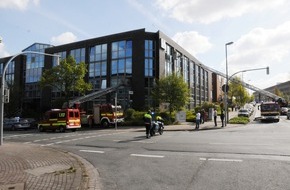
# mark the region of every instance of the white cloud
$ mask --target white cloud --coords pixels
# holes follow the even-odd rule
[[[51,43],[54,45],[59,45],[69,43],[75,42],[77,39],[77,37],[72,33],[70,32],[66,32],[59,35],[60,36],[52,37],[51,39]]]
[[[188,31],[184,32],[180,32],[175,34],[175,35],[171,38],[190,53],[195,56],[200,53],[203,53],[210,49],[212,46],[212,44],[210,43],[208,38],[199,34],[198,32],[194,31]]]
[[[0,10],[1,8],[16,9],[23,10],[27,9],[27,8],[31,2],[32,3],[35,5],[38,5],[39,1],[40,0],[1,0],[0,3]]]
[[[2,41],[2,43],[0,43],[0,57],[7,57],[11,55],[5,50],[5,45]]]
[[[290,20],[276,27],[271,29],[259,28],[255,28],[248,33],[242,36],[232,45],[228,47],[229,73],[232,74],[239,71],[250,69],[269,67],[270,69],[270,76],[267,76],[265,71],[258,71],[262,72],[262,75],[257,71],[251,72],[246,72],[244,75],[245,79],[248,76],[253,79],[251,83],[255,83],[257,87],[266,88],[275,85],[279,82],[284,82],[290,80],[290,71],[288,66],[290,57]]]
[[[156,0],[156,4],[161,10],[165,11],[167,15],[181,22],[191,23],[196,22],[205,23],[207,24],[213,22],[218,21],[224,18],[231,18],[240,16],[246,13],[253,12],[258,12],[269,9],[279,6],[287,0],[266,0],[268,1],[260,0],[236,0],[232,1],[226,0],[172,0]]]
[[[257,28],[252,30],[247,34],[241,36],[241,38],[236,41],[232,48],[232,52],[229,58],[234,64],[240,68],[244,68],[250,66],[250,67],[265,66],[271,66],[275,67],[275,66],[284,62],[287,57],[289,57],[290,49],[290,38],[289,40],[290,32],[290,21],[271,29]]]

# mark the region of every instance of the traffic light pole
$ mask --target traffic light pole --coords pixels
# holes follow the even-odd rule
[[[251,71],[262,70],[266,69],[266,74],[269,75],[269,67],[267,67],[263,68],[250,69],[239,71],[233,74],[227,79],[227,83],[225,84],[227,84],[225,88],[225,92],[226,100],[225,104],[226,106],[225,105],[226,109],[229,109],[228,108],[228,105],[227,98],[228,100],[227,96],[229,88],[228,85],[228,81],[232,79],[233,76],[239,73]],[[226,122],[224,123],[228,123],[229,121],[229,119],[228,110],[226,110]]]

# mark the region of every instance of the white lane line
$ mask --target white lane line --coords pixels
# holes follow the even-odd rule
[[[130,154],[130,156],[139,157],[144,157],[157,158],[164,158],[164,156],[160,155],[152,155],[138,154]]]
[[[137,143],[151,144],[156,143],[152,141],[131,141]]]
[[[254,144],[240,143],[210,143],[208,144],[215,145],[227,145],[232,146],[232,145],[247,146],[269,146],[274,144]]]
[[[44,144],[40,146],[51,146],[55,144],[53,143],[49,143],[51,144]]]
[[[200,158],[201,161],[206,161],[206,160],[210,161],[214,161],[229,162],[243,162],[243,160],[237,159],[226,159],[212,158]]]
[[[104,153],[104,151],[100,151],[90,150],[78,150],[81,152],[96,153]]]
[[[34,134],[22,134],[20,135],[12,135],[3,137],[5,140],[5,138],[9,138],[22,137],[31,136]]]

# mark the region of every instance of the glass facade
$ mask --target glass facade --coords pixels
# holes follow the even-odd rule
[[[189,76],[189,59],[187,57],[183,57],[182,61],[183,59],[183,73],[182,71],[184,80],[188,85],[188,87],[190,83]]]
[[[173,60],[174,62],[173,57],[173,49],[170,45],[166,44],[165,53],[165,76],[167,76],[173,73],[173,67],[174,65]]]
[[[116,86],[122,83],[129,83],[132,79],[132,69],[133,65],[132,60],[133,54],[132,56],[133,49],[132,44],[132,40],[124,40],[120,41],[112,42],[111,47],[111,68],[110,72],[111,76],[110,81],[110,85],[111,87]],[[117,92],[118,100],[124,109],[130,107],[129,98],[130,100],[130,95],[129,93],[130,87],[125,87],[124,88],[120,88]],[[114,97],[112,97],[111,102],[114,102]]]
[[[132,41],[130,40],[125,40],[123,41],[113,42],[112,45],[112,49],[111,56],[112,54],[111,61],[111,76],[112,74],[111,82],[111,86],[115,86],[121,83],[123,79],[125,81],[128,77],[132,76]]]
[[[173,57],[176,61],[174,68],[174,71],[178,76],[182,76],[183,74],[183,64],[182,60],[183,62],[182,56],[180,52],[176,52],[174,55],[174,57]]]
[[[145,47],[144,58],[145,56],[144,65],[145,86],[144,91],[145,89],[145,106],[146,104],[149,108],[150,107],[153,105],[153,101],[150,95],[154,84],[154,78],[156,77],[155,68],[155,48],[156,50],[155,44],[153,40],[145,40]]]
[[[145,60],[144,73],[145,77],[153,77],[154,69],[154,54],[155,50],[154,43],[152,40],[145,40]]]
[[[14,84],[15,70],[15,62],[13,61],[11,61],[10,64],[9,64],[5,74],[5,81],[8,85],[12,85]],[[4,66],[5,63],[0,63],[0,73],[2,77]]]
[[[102,84],[106,84],[107,68],[107,53],[108,55],[107,48],[107,44],[100,44],[102,45],[97,45],[90,48],[89,68],[89,79],[90,81],[93,85],[93,90],[101,89],[107,87]]]
[[[62,97],[61,93],[59,89],[55,87],[53,87],[52,90],[52,99],[54,99]],[[67,55],[66,51],[61,52],[55,53],[53,54],[56,55],[60,56],[59,58],[59,62],[64,59],[66,59],[66,55]],[[59,64],[57,61],[58,58],[57,57],[53,57],[53,67],[57,66],[57,64]]]
[[[70,55],[76,60],[76,63],[85,62],[85,48],[81,48],[79,49],[75,49],[70,51]]]
[[[37,84],[39,81],[42,74],[43,69],[44,65],[44,61],[45,55],[29,53],[30,54],[26,54],[26,63],[24,75],[25,81],[25,98],[39,98],[40,96],[40,90]],[[44,44],[40,44],[36,43],[24,50],[22,51],[31,51],[40,52],[44,53],[46,48],[51,47],[51,45]]]
[[[54,53],[54,55],[56,55],[61,56],[59,58],[59,62],[60,61],[66,58],[66,52],[64,51],[65,52]],[[56,65],[60,63],[57,63],[57,60],[58,58],[55,56],[53,58],[53,66],[58,66]]]

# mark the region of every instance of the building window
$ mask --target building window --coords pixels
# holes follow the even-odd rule
[[[112,56],[111,69],[111,73],[113,76],[117,76],[118,79],[120,75],[121,76],[131,76],[132,74],[132,41],[128,40],[129,41],[125,41],[113,42],[112,45]]]
[[[93,85],[93,89],[101,89],[102,87],[102,80],[105,80],[107,73],[107,44],[99,44],[101,45],[97,45],[90,48],[89,70],[89,73],[90,81]]]
[[[75,49],[70,51],[70,55],[76,60],[76,63],[85,62],[85,48],[81,48],[79,49]]]
[[[14,78],[15,66],[15,62],[13,61],[8,65],[5,75],[5,81],[6,81],[8,85],[13,85],[14,83]]]
[[[188,85],[190,84],[189,73],[189,59],[187,57],[183,57],[183,76],[184,80]]]
[[[66,59],[66,52],[65,51],[63,52],[54,53],[54,55],[58,55],[59,57],[60,55],[59,60],[60,61]],[[56,65],[60,63],[57,63],[57,60],[58,58],[55,56],[54,56],[53,59],[53,66],[58,66]]]
[[[165,55],[165,76],[168,76],[172,74],[173,72],[173,65],[174,67],[173,61],[174,63],[173,56],[173,47],[169,46],[171,45],[166,44]]]
[[[45,55],[29,53],[29,54],[26,55],[26,70],[25,83],[34,83],[39,81],[42,74],[42,70],[44,66],[44,59]],[[45,49],[46,48],[51,47],[50,45],[40,44],[35,44],[24,50],[25,51],[33,51],[40,52],[44,53]]]
[[[177,76],[181,76],[183,73],[183,69],[182,71],[183,67],[183,61],[181,53],[177,52],[176,52],[174,57],[176,61],[175,64],[175,66],[174,71]]]
[[[154,53],[155,49],[154,42],[151,40],[145,40],[145,56],[144,67],[144,71],[145,77],[153,77],[154,75]]]

